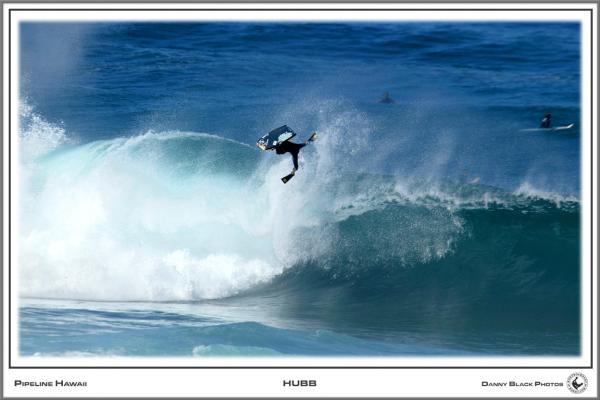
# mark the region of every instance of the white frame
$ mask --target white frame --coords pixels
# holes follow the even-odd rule
[[[441,396],[450,394],[458,396],[523,396],[562,397],[572,394],[564,387],[483,387],[481,381],[517,381],[538,380],[562,382],[574,371],[582,371],[588,378],[589,386],[585,395],[596,393],[596,354],[591,350],[597,348],[597,323],[595,311],[591,320],[592,306],[597,304],[596,287],[590,266],[597,265],[597,251],[590,237],[597,237],[596,219],[589,223],[597,213],[596,199],[597,189],[591,185],[592,171],[597,171],[596,147],[592,148],[592,134],[597,128],[597,117],[590,100],[597,104],[596,88],[591,82],[597,82],[596,51],[590,42],[592,29],[597,30],[596,4],[296,4],[4,4],[4,151],[4,220],[8,222],[9,140],[12,146],[10,203],[13,211],[18,203],[18,147],[18,123],[19,85],[18,66],[19,21],[286,21],[305,20],[336,21],[579,21],[581,25],[581,116],[582,163],[581,167],[582,259],[581,313],[582,352],[580,357],[335,357],[251,358],[57,358],[21,357],[18,353],[18,319],[13,316],[8,333],[7,316],[19,306],[17,290],[9,290],[8,253],[9,237],[18,238],[18,218],[11,217],[11,232],[4,223],[4,354],[9,352],[7,337],[11,337],[11,369],[4,357],[5,395],[19,396],[56,395],[98,396],[115,394],[129,396],[279,396],[283,395],[322,396]],[[14,379],[51,380],[57,376],[88,381],[86,388],[14,387]],[[12,239],[11,244],[11,284],[18,288],[18,263],[17,240]],[[318,379],[317,387],[285,388],[281,379]],[[271,369],[192,369],[196,367],[275,367]],[[50,367],[116,367],[133,369],[43,369]],[[276,367],[333,367],[329,369],[280,369]],[[135,367],[182,367],[191,369],[139,369]],[[150,11],[149,8],[169,8],[173,11]],[[433,382],[437,384],[424,384],[417,388],[413,382]],[[361,367],[365,369],[335,369],[335,367]],[[9,46],[12,73],[9,83]],[[342,10],[346,8],[363,9],[359,12]],[[291,11],[304,8],[322,11]],[[370,367],[399,369],[366,369]],[[201,9],[205,11],[190,11],[186,9]],[[280,11],[265,11],[275,8]]]

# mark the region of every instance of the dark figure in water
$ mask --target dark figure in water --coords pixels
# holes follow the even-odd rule
[[[551,126],[551,114],[546,114],[542,120],[540,126],[540,128],[550,128]]]
[[[381,103],[394,103],[394,101],[391,97],[389,93],[389,92],[386,91],[384,94],[383,98],[378,102]]]
[[[279,144],[275,147],[276,153],[280,155],[287,153],[290,153],[292,156],[294,168],[290,174],[282,179],[284,183],[287,183],[295,174],[299,167],[298,162],[298,155],[300,150],[304,147],[310,142],[316,139],[317,135],[316,132],[313,132],[309,139],[303,143],[300,144],[289,141],[285,141]]]

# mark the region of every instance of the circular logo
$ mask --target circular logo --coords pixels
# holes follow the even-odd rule
[[[582,393],[587,389],[588,383],[587,379],[585,375],[581,373],[573,373],[568,377],[567,382],[567,386],[569,390],[573,393],[577,394]]]

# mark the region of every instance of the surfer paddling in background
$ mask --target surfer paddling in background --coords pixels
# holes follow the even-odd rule
[[[540,127],[541,128],[550,128],[551,126],[551,113],[550,115],[549,113],[545,115],[541,122]]]
[[[395,102],[390,95],[390,93],[386,91],[383,96],[383,98],[379,100],[379,103],[389,104]]]
[[[552,126],[552,117],[550,113],[546,113],[542,119],[538,128],[533,128],[521,129],[520,131],[530,132],[533,131],[566,131],[572,129],[575,125],[572,123],[568,125],[560,126]]]
[[[290,141],[296,134],[293,130],[286,125],[284,125],[272,131],[260,138],[257,142],[257,146],[263,150],[275,150],[278,155],[282,155],[286,153],[290,153],[292,157],[294,167],[291,173],[280,179],[286,184],[295,174],[299,167],[298,160],[299,151],[310,142],[314,141],[317,137],[317,133],[313,132],[309,138],[303,143],[295,143]]]

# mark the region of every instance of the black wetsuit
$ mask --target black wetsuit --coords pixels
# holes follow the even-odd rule
[[[298,167],[298,156],[300,149],[307,145],[305,143],[301,144],[295,143],[289,141],[285,141],[277,146],[275,149],[277,154],[282,154],[289,153],[292,155],[294,167],[297,171]]]
[[[552,115],[548,114],[543,119],[541,123],[540,128],[550,128],[551,122],[551,116]]]

